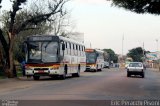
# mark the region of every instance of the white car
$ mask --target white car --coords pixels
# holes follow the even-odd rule
[[[131,62],[128,64],[127,71],[127,77],[130,77],[132,75],[141,75],[143,79],[144,77],[144,66],[142,62]]]
[[[109,70],[110,67],[109,62],[104,62],[104,68],[108,68]]]

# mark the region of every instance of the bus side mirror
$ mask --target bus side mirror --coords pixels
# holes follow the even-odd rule
[[[62,50],[65,50],[65,44],[62,44]]]

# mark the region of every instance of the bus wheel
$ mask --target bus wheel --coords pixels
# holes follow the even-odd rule
[[[78,67],[77,73],[73,73],[72,76],[75,77],[80,77],[80,64]]]
[[[60,75],[60,79],[63,80],[67,79],[66,78],[67,70],[68,69],[67,65],[65,65],[64,70],[64,71],[63,75]]]
[[[39,80],[40,78],[40,76],[33,76],[34,80]]]
[[[80,64],[78,67],[78,70],[76,74],[76,77],[80,77]]]
[[[97,64],[95,71],[96,72],[98,72],[98,66]]]
[[[102,71],[103,66],[101,64],[101,67],[99,71]]]
[[[66,73],[65,71],[63,75],[60,75],[60,79],[63,80],[67,79],[66,78]]]

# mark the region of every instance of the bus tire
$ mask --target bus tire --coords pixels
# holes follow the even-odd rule
[[[103,67],[101,63],[101,68],[100,70],[101,72]]]
[[[40,78],[40,76],[33,76],[34,80],[39,80]]]
[[[97,64],[95,71],[96,72],[98,72],[98,66]]]
[[[78,68],[77,73],[73,73],[72,76],[75,77],[80,77],[80,65],[78,65]]]
[[[60,75],[60,79],[63,80],[67,79],[66,78],[67,70],[68,69],[67,65],[65,65],[64,70],[64,71],[63,75]]]
[[[81,67],[82,66],[78,65],[78,69],[76,75],[75,73],[76,77],[80,77],[80,73]]]
[[[66,76],[65,71],[63,75],[60,75],[60,80],[65,80],[66,78]]]

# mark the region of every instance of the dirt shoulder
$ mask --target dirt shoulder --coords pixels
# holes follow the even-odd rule
[[[31,87],[34,85],[43,83],[39,81],[35,81],[32,79],[28,79],[25,77],[20,77],[18,78],[13,78],[9,79],[11,78],[0,79],[0,93],[4,93],[5,92],[14,90],[19,89],[23,89]]]

